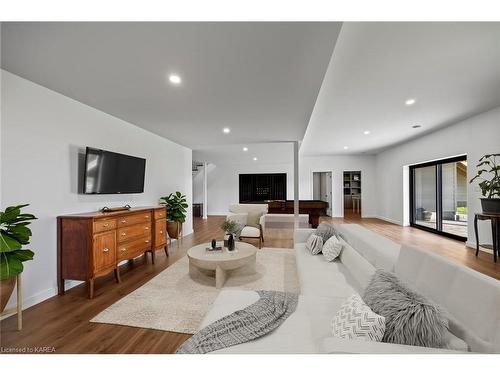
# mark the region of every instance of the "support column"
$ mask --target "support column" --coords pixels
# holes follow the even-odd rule
[[[208,217],[207,213],[208,211],[208,201],[207,182],[207,171],[208,163],[204,161],[203,168],[203,219],[207,219]]]
[[[293,142],[294,164],[294,227],[298,229],[299,223],[299,141]]]

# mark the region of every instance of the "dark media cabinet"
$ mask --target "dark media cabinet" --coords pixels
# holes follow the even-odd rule
[[[128,210],[103,213],[95,212],[58,216],[57,220],[58,240],[58,294],[65,294],[64,280],[79,280],[88,282],[88,297],[93,299],[94,291],[94,281],[97,277],[102,276],[114,271],[117,283],[121,282],[118,263],[125,260],[130,260],[147,252],[151,252],[153,265],[155,260],[155,250],[163,249],[168,257],[166,235],[166,207],[151,207],[133,208]]]

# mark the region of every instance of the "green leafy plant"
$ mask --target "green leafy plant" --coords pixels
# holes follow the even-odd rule
[[[185,222],[188,205],[186,199],[185,195],[184,195],[177,191],[177,192],[169,194],[168,196],[162,197],[160,199],[160,203],[165,205],[167,210],[167,220],[176,222],[181,223]]]
[[[500,165],[497,164],[496,159],[500,154],[488,154],[481,157],[477,165],[478,171],[476,175],[471,179],[469,183],[471,183],[476,180],[479,180],[479,186],[481,190],[483,197],[490,198],[496,197],[500,198]],[[486,175],[489,178],[485,178]]]
[[[33,220],[37,219],[34,215],[27,213],[21,213],[21,209],[29,205],[27,204],[22,205],[7,207],[4,212],[0,212],[0,279],[4,280],[23,272],[23,262],[33,259],[34,253],[28,249],[22,249],[23,245],[27,245],[32,235],[31,231],[28,227]]]
[[[237,232],[238,228],[238,223],[234,221],[230,220],[226,220],[222,223],[221,228],[228,234],[234,234]]]

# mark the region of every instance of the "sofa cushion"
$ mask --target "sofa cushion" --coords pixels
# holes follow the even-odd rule
[[[344,239],[348,243],[376,268],[381,268],[393,272],[398,258],[401,246],[387,238],[376,233],[358,224],[335,224],[334,227],[340,237]]]
[[[342,251],[339,257],[340,262],[345,266],[349,273],[351,277],[351,279],[355,280],[355,284],[360,293],[367,287],[376,269],[351,246],[342,239],[340,239],[343,246]]]
[[[322,250],[323,245],[323,241],[322,237],[314,234],[311,234],[306,243],[306,248],[312,255],[316,255],[320,253]]]
[[[413,286],[418,291],[447,310],[451,333],[466,341],[472,352],[500,353],[500,281],[492,278],[430,252],[416,247],[403,245],[396,266],[396,275]]]
[[[331,236],[335,235],[335,231],[334,227],[330,224],[325,222],[321,222],[316,229],[315,234],[322,237],[324,244]]]
[[[443,347],[445,343],[445,337],[448,327],[448,320],[440,307],[434,304],[426,298],[413,290],[398,279],[395,274],[379,269],[364,292],[363,299],[373,311],[386,318],[386,328],[383,341],[391,343],[439,348]]]
[[[308,307],[302,300],[302,296],[299,296],[299,301],[295,312],[282,323],[280,327],[268,334],[255,340],[216,351],[211,353],[234,353],[257,354],[280,353],[317,353],[317,343],[311,338],[310,320]],[[214,302],[211,309],[202,322],[200,329],[217,320],[236,311],[244,308],[257,301],[259,297],[255,291],[231,290],[222,290]]]
[[[335,337],[355,339],[359,338],[368,341],[381,341],[384,335],[385,329],[385,318],[373,312],[364,302],[358,294],[354,294],[346,300],[334,317],[332,321],[332,335]]]
[[[248,237],[259,238],[260,236],[260,232],[259,228],[257,228],[250,226],[245,226],[241,231],[240,236],[243,237]]]
[[[336,259],[340,254],[342,250],[343,246],[339,239],[334,235],[329,238],[323,245],[322,251],[323,255],[328,262],[330,262]]]
[[[338,261],[331,262],[327,262],[323,256],[314,256],[306,249],[304,243],[295,244],[294,251],[295,249],[297,272],[301,290],[301,294],[305,295],[346,298],[354,293],[359,293],[361,289],[344,264]]]

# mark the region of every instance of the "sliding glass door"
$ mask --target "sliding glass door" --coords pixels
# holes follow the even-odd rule
[[[467,237],[467,167],[466,156],[459,157],[410,166],[410,216],[410,224],[415,227],[465,241]]]

